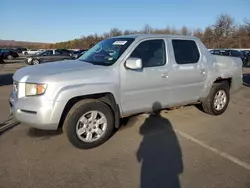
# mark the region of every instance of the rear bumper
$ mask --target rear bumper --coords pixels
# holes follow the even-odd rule
[[[39,129],[48,130],[55,130],[59,127],[58,126],[61,116],[62,111],[61,111],[57,109],[62,109],[60,105],[60,104],[57,103],[53,104],[52,102],[48,101],[43,97],[37,97],[23,98],[17,99],[17,98],[13,92],[12,92],[9,99],[10,109],[10,113],[13,114],[16,119],[20,122]]]

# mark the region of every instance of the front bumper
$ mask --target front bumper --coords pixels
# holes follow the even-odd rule
[[[26,58],[24,61],[26,64],[31,65],[32,61],[32,58],[28,57],[30,58]]]
[[[63,109],[59,102],[54,103],[50,101],[47,100],[44,96],[34,97],[29,97],[17,98],[17,97],[14,92],[12,92],[9,99],[10,109],[10,113],[20,122],[39,129],[48,130],[56,130],[58,127],[62,112]]]

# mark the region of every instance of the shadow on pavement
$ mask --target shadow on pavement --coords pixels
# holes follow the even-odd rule
[[[10,117],[9,119],[1,123],[0,124],[0,135],[1,135],[7,131],[11,129],[20,124],[20,122],[16,121],[14,117]]]
[[[246,74],[243,74],[243,85],[248,86],[246,87],[250,87],[250,73]]]
[[[4,60],[4,64],[14,64],[23,63],[26,61],[23,59],[14,59],[12,60]]]
[[[120,126],[118,130],[116,131],[123,131],[123,130],[131,127],[135,125],[134,124],[137,122],[138,118],[138,115],[141,115],[139,114],[135,114],[137,115],[132,115],[128,117],[123,117],[125,118],[120,119]]]
[[[34,128],[29,128],[27,135],[31,137],[40,138],[48,138],[60,135],[63,133],[62,129],[60,128],[57,130],[42,130]]]
[[[159,112],[148,117],[140,128],[140,134],[144,137],[137,152],[137,159],[141,164],[141,188],[169,187],[170,188],[180,188],[179,176],[183,171],[183,167],[182,154],[180,146],[176,135],[170,122],[166,119],[161,116]]]
[[[13,74],[1,74],[0,77],[0,88],[1,86],[12,85],[13,83],[13,79],[12,81]]]

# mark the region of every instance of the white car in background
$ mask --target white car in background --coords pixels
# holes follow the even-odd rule
[[[30,49],[26,51],[21,52],[25,55],[32,55],[42,51],[43,50]]]

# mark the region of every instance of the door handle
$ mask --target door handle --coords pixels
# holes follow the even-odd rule
[[[200,70],[200,74],[204,75],[206,72],[204,68],[201,68]]]
[[[168,78],[168,73],[164,72],[166,73],[162,73],[162,76],[161,74],[162,78]]]

